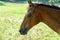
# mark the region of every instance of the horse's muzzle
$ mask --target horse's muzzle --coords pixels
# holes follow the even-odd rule
[[[25,27],[21,27],[19,31],[21,35],[26,35],[27,33],[27,28]]]

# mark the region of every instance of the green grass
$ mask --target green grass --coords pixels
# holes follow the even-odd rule
[[[48,26],[42,23],[40,23],[32,28],[28,33],[29,34],[22,36],[24,35],[19,34],[19,29],[22,21],[24,17],[25,13],[27,9],[27,4],[14,3],[4,2],[0,2],[4,5],[0,5],[0,40],[60,40],[60,36],[58,34],[54,32],[49,28],[48,27]]]

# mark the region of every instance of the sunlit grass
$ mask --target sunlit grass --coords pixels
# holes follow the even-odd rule
[[[24,16],[24,14],[22,13],[26,12],[25,9],[26,11],[26,6],[25,8],[26,4],[19,4],[6,2],[3,2],[4,5],[0,6],[0,40],[18,40],[20,35],[19,34],[19,29],[22,19]],[[22,10],[22,8],[23,8],[23,9]]]
[[[26,12],[27,8],[27,4],[13,3],[5,2],[1,2],[5,5],[1,5],[0,8],[0,40],[60,40],[60,38],[58,34],[54,32],[49,28],[48,27],[48,26],[42,23],[38,23],[40,24],[34,26],[28,33],[28,34],[23,36],[20,34],[19,33],[19,29],[22,21]]]

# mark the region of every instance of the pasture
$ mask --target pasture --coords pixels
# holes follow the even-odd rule
[[[26,14],[28,4],[27,6],[27,3],[23,4],[19,3],[15,3],[5,2],[0,2],[0,40],[60,40],[60,35],[59,35],[50,29],[46,24],[42,23],[42,22],[36,25],[29,31],[27,35],[24,35],[24,36],[19,33],[19,29],[22,22],[25,14]]]

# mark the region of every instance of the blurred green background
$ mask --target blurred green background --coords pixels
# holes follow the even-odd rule
[[[60,36],[49,28],[46,24],[42,23],[42,22],[36,25],[29,31],[27,35],[21,35],[19,32],[20,26],[23,20],[25,15],[28,8],[28,4],[26,0],[0,0],[0,40],[60,40]],[[47,3],[52,4],[56,6],[60,7],[60,0],[42,0],[44,1],[40,0],[32,0],[35,2],[42,2],[47,4],[49,4]]]

